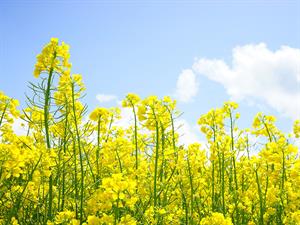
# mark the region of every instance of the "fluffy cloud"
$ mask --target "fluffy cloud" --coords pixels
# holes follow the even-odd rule
[[[133,113],[131,108],[122,108],[119,104],[120,110],[121,108],[120,114],[121,118],[115,121],[114,125],[119,126],[126,129],[130,127],[130,126],[134,124],[134,118]]]
[[[234,100],[251,99],[262,101],[279,112],[293,119],[300,118],[300,49],[292,48],[287,46],[283,46],[276,51],[272,51],[263,43],[252,45],[239,46],[233,49],[231,66],[222,60],[201,58],[194,63],[193,68],[195,72],[223,85],[228,93]]]
[[[98,94],[96,97],[97,100],[101,103],[109,102],[112,101],[116,101],[118,99],[117,96],[113,95],[102,94]]]
[[[200,139],[198,134],[200,133],[198,128],[194,127],[196,126],[192,126],[184,119],[179,119],[175,121],[175,128],[179,135],[179,144],[181,144],[187,146],[190,144],[197,142],[198,143],[203,143]]]
[[[27,135],[28,127],[28,126],[27,122],[23,121],[22,119],[18,118],[19,119],[15,119],[13,125],[12,123],[12,128],[15,133],[16,134],[21,136],[23,135]]]
[[[175,95],[178,99],[179,101],[184,102],[190,102],[197,93],[198,91],[198,83],[196,79],[196,76],[192,70],[188,69],[185,70],[184,69],[180,75],[179,75],[176,86],[176,90]]]
[[[200,134],[199,129],[197,126],[193,126],[186,120],[181,118],[176,120],[175,121],[175,129],[176,131],[179,135],[179,144],[181,144],[187,146],[190,144],[197,142],[202,144],[203,148],[205,146],[204,142],[200,140],[199,135]],[[114,125],[122,127],[126,129],[128,128],[134,124],[134,118],[133,113],[131,108],[123,108],[121,105],[121,101],[117,102],[119,108],[121,109],[121,115],[120,113],[121,118],[115,121]],[[140,130],[139,132],[147,134],[148,133],[149,135],[149,131],[141,126],[139,126]]]

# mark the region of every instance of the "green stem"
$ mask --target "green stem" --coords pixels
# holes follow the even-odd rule
[[[134,133],[135,149],[135,157],[136,161],[135,165],[137,171],[138,168],[138,147],[137,132],[137,118],[135,109],[134,105],[132,105],[134,117]]]
[[[191,171],[191,167],[189,158],[189,154],[187,158],[188,170],[189,177],[190,189],[190,196],[191,194],[190,199],[191,197],[190,202],[190,224],[193,224],[193,208],[194,204],[193,202],[194,198],[193,194],[194,196],[193,180],[192,174]]]
[[[225,164],[224,153],[223,151],[221,155],[222,157],[222,206],[224,217],[226,214],[225,198]]]
[[[44,122],[46,141],[47,145],[47,149],[50,150],[51,146],[50,142],[49,125],[49,117],[50,109],[51,91],[50,93],[52,81],[54,68],[53,65],[53,63],[56,57],[56,52],[54,52],[48,78],[47,82],[47,86],[45,94],[44,116]],[[49,197],[48,214],[48,218],[51,220],[53,218],[52,211],[53,191],[53,181],[52,172],[49,178]]]
[[[156,120],[156,140],[155,157],[155,164],[154,181],[154,209],[157,205],[157,181],[158,165],[159,149],[159,130],[158,123]]]
[[[96,165],[97,173],[96,178],[97,176],[96,181],[96,187],[100,186],[99,185],[100,179],[100,168],[99,164],[100,152],[100,140],[101,124],[101,115],[98,120],[97,129],[97,141],[96,158]]]
[[[79,197],[78,192],[78,188],[77,184],[78,186],[77,177],[77,154],[75,141],[73,141],[73,147],[74,163],[74,182],[75,194],[74,199],[75,205],[76,219],[78,219],[78,207],[77,205],[78,195]],[[77,139],[74,136],[73,135],[73,140]]]
[[[65,181],[66,177],[65,168],[65,163],[66,163],[64,159],[64,156],[63,158],[63,169],[62,186],[62,197],[61,208],[62,212],[64,210],[65,198]],[[66,131],[67,133],[68,117],[68,108],[66,108],[66,112],[65,125],[64,133],[63,144],[63,151],[64,155],[65,156],[67,148],[67,136]]]
[[[75,102],[74,83],[72,83],[72,104],[74,120],[76,132],[76,137],[78,146],[79,154],[81,178],[80,187],[80,224],[84,223],[83,222],[83,208],[84,190],[84,176],[83,159],[81,145],[79,130],[78,125],[76,111]]]
[[[264,223],[264,217],[263,219],[264,214],[263,199],[262,192],[259,180],[258,172],[256,168],[255,172],[257,185],[259,197],[260,203],[259,201],[260,205],[260,218],[259,216],[260,223],[258,224],[263,225]]]
[[[9,103],[8,101],[5,105],[5,106],[0,119],[0,127],[4,118],[5,113],[7,109]]]

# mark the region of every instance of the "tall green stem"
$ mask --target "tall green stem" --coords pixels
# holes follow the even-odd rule
[[[193,203],[194,198],[194,194],[193,179],[191,171],[191,166],[190,164],[189,153],[187,157],[188,171],[189,176],[190,190],[190,199],[191,197],[190,202],[190,224],[194,224],[193,219],[193,213],[194,201]]]
[[[4,109],[0,118],[0,127],[4,118],[4,116],[6,112],[9,102],[8,101],[5,105]]]
[[[78,146],[79,154],[81,178],[80,187],[80,224],[84,223],[83,222],[83,208],[84,190],[84,174],[83,163],[83,159],[81,145],[80,136],[79,131],[77,118],[76,111],[75,102],[74,83],[72,83],[72,101],[74,121],[75,125],[76,133],[76,137]]]
[[[134,117],[134,134],[135,150],[135,157],[136,161],[135,165],[137,171],[138,168],[138,148],[137,133],[137,118],[135,108],[136,107],[132,104],[133,111]]]
[[[157,120],[156,123],[156,140],[155,157],[155,164],[154,181],[154,207],[158,206],[157,205],[157,181],[158,165],[159,149],[159,128]]]
[[[97,127],[97,141],[96,158],[96,167],[97,171],[96,180],[96,187],[100,186],[99,185],[100,179],[100,167],[99,163],[100,155],[100,140],[101,124],[101,115],[98,120]]]
[[[53,63],[56,57],[56,53],[55,51],[52,60],[51,66],[48,77],[46,90],[44,95],[45,99],[44,112],[44,122],[46,141],[47,145],[47,149],[50,150],[51,148],[50,140],[49,127],[49,120],[51,93],[51,87],[53,76],[54,67],[53,69]],[[53,184],[53,180],[52,173],[49,178],[49,199],[48,204],[49,202],[48,209],[48,218],[51,219],[52,219],[53,215],[52,214],[52,210],[53,192],[53,188],[52,190]]]

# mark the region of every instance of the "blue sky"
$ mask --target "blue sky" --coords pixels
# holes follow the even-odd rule
[[[97,106],[109,106],[117,104],[115,100],[107,102],[99,102],[96,98],[98,94],[115,96],[120,100],[129,92],[134,92],[144,97],[154,94],[159,96],[170,95],[175,96],[179,99],[178,106],[184,113],[183,117],[193,131],[198,117],[213,107],[220,107],[225,100],[234,99],[240,103],[241,126],[249,126],[256,112],[263,110],[278,117],[278,125],[286,131],[291,130],[292,121],[299,114],[300,78],[300,63],[298,58],[300,45],[300,1],[249,1],[86,1],[12,1],[0,0],[0,90],[24,103],[24,92],[29,93],[26,81],[35,81],[32,74],[36,56],[51,37],[56,37],[71,45],[71,61],[73,65],[73,73],[82,73],[87,89],[86,101],[91,109]],[[185,99],[178,95],[191,91]],[[183,77],[180,85],[179,76]]]

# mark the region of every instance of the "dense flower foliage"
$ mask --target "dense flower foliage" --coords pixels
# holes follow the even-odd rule
[[[88,112],[87,106],[83,104],[81,99],[85,90],[81,75],[71,73],[69,46],[54,38],[46,45],[38,56],[34,74],[38,81],[30,86],[33,96],[28,98],[27,107],[22,110],[18,109],[18,101],[0,93],[0,224],[47,224],[80,225],[121,224],[125,225],[146,224],[196,224],[205,225],[300,224],[300,171],[299,148],[294,144],[300,138],[300,121],[294,121],[293,133],[285,134],[275,126],[276,118],[259,112],[254,119],[253,126],[248,129],[239,129],[236,124],[240,116],[237,111],[238,105],[233,102],[226,102],[222,107],[210,110],[198,120],[199,128],[206,137],[206,146],[196,143],[186,146],[179,144],[179,136],[175,122],[180,115],[176,108],[176,102],[169,97],[160,98],[153,96],[142,99],[137,94],[129,93],[122,102],[122,107],[132,110],[131,126],[125,127],[117,124],[121,117],[121,108],[97,108]],[[17,135],[13,129],[13,124],[19,121],[26,131],[26,135]]]

